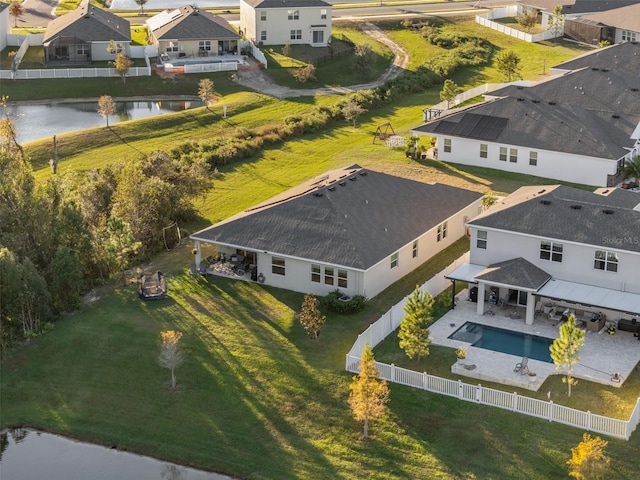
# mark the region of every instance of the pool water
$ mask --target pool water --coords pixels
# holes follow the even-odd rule
[[[553,343],[553,339],[499,328],[470,322],[467,322],[447,338],[470,343],[472,346],[503,353],[509,354],[520,357],[526,357],[536,360],[553,363],[550,354],[549,347]]]

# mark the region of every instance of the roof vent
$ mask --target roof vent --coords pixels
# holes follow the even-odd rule
[[[359,175],[364,176],[368,175],[367,174],[367,171],[363,170],[359,172]]]
[[[322,197],[323,195],[323,193],[318,191],[317,191],[312,194],[316,197]]]
[[[591,70],[594,71],[599,71],[599,68],[595,67],[592,67]]]
[[[339,182],[340,187],[341,186],[345,186],[346,185],[346,181],[342,180],[344,181]]]
[[[552,105],[556,105],[556,102],[550,101],[549,100],[548,104],[554,106]]]
[[[571,205],[570,208],[574,210],[580,210],[582,209],[582,205]]]
[[[540,100],[536,99],[531,101],[536,104],[540,103]]]
[[[606,215],[610,215],[614,214],[614,211],[610,209],[606,209],[602,210],[602,213]]]
[[[335,185],[331,185],[333,186],[329,186],[328,189],[330,191],[334,191],[335,189]]]
[[[551,201],[549,200],[541,200],[540,203],[544,205],[550,205],[551,203]]]
[[[613,114],[612,116],[611,114],[611,118],[615,119],[619,119],[620,117],[621,116],[617,114]]]
[[[357,177],[356,176],[353,176],[349,177],[349,180],[352,181],[352,182],[357,180]]]
[[[606,68],[602,68],[601,71],[603,72],[607,72],[610,70]]]
[[[541,194],[546,192],[546,189],[543,189],[541,190],[536,193]]]
[[[639,89],[637,88],[630,88],[630,91],[634,92],[638,92]]]
[[[523,86],[519,85],[515,87],[520,90],[524,88]]]

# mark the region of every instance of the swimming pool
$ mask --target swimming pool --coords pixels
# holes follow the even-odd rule
[[[553,341],[553,339],[499,328],[470,322],[467,322],[447,338],[471,343],[472,346],[522,357],[526,356],[531,359],[552,363],[549,348]]]

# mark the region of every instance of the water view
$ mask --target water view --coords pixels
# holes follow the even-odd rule
[[[15,125],[19,142],[24,143],[67,132],[93,127],[106,126],[106,120],[97,113],[98,107],[97,102],[85,102],[81,103],[64,103],[29,105],[11,105],[7,107],[7,112]],[[199,107],[203,105],[201,101],[152,101],[116,102],[117,113],[109,118],[110,125],[123,121],[132,120]]]
[[[73,441],[56,435],[23,429],[14,429],[0,433],[0,475],[3,480],[37,480],[41,479],[54,480],[121,480],[125,479],[148,480],[232,480],[231,477],[201,471],[149,458],[96,445]]]

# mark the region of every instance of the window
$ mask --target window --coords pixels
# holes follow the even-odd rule
[[[267,39],[267,31],[261,31],[260,40],[262,41],[266,41]]]
[[[285,259],[277,257],[272,257],[272,273],[277,275],[281,275],[284,276],[285,274]]]
[[[338,269],[338,287],[343,288],[347,288],[348,284],[348,276],[347,271],[342,269]]]
[[[480,158],[487,158],[488,156],[488,145],[486,144],[480,144]]]
[[[478,230],[477,232],[477,236],[476,247],[479,249],[486,249],[487,247],[487,231]]]
[[[606,251],[596,250],[595,255],[594,268],[605,271],[614,272],[618,272],[618,254],[616,253]]]
[[[299,11],[295,10],[289,10],[288,13],[288,20],[298,20],[299,18]]]
[[[448,226],[446,221],[444,223],[438,226],[437,229],[437,242],[439,242],[447,237],[447,230]]]
[[[637,41],[637,33],[633,31],[626,30],[622,30],[621,35],[621,39],[622,41],[635,42]]]
[[[418,242],[417,240],[413,242],[412,250],[412,254],[413,258],[417,258],[418,256]]]
[[[398,252],[395,253],[391,255],[391,269],[392,269],[398,266]]]
[[[312,43],[316,44],[320,44],[324,43],[324,31],[320,30],[316,30],[312,31]]]
[[[324,270],[324,283],[327,285],[334,285],[334,269],[331,267],[325,267]]]
[[[499,156],[499,160],[502,161],[506,161],[507,159],[507,148],[505,147],[500,147]]]
[[[88,45],[77,45],[77,55],[89,55],[90,53],[90,46]]]
[[[266,21],[267,19],[267,12],[265,11],[261,11],[260,14],[260,20],[262,21]]]
[[[321,279],[321,269],[320,265],[315,264],[311,264],[311,281],[315,283],[320,283]]]
[[[540,248],[540,259],[547,260],[555,262],[562,262],[563,252],[563,245],[559,243],[555,242],[545,241],[541,241]]]
[[[170,45],[166,48],[166,52],[178,52],[178,46],[176,45]]]
[[[538,158],[537,152],[533,151],[530,152],[529,161],[529,165],[532,166],[537,166],[537,162]]]
[[[451,153],[451,139],[444,139],[444,152]]]
[[[301,30],[291,30],[290,33],[290,39],[293,40],[299,40],[303,37],[302,36]]]
[[[322,9],[320,12],[321,19],[326,19],[327,17],[327,11],[326,9]]]
[[[210,51],[211,49],[211,41],[207,40],[203,41],[199,41],[199,50],[205,50]]]
[[[511,148],[510,151],[509,161],[512,163],[517,163],[518,151],[517,149],[513,148]]]

